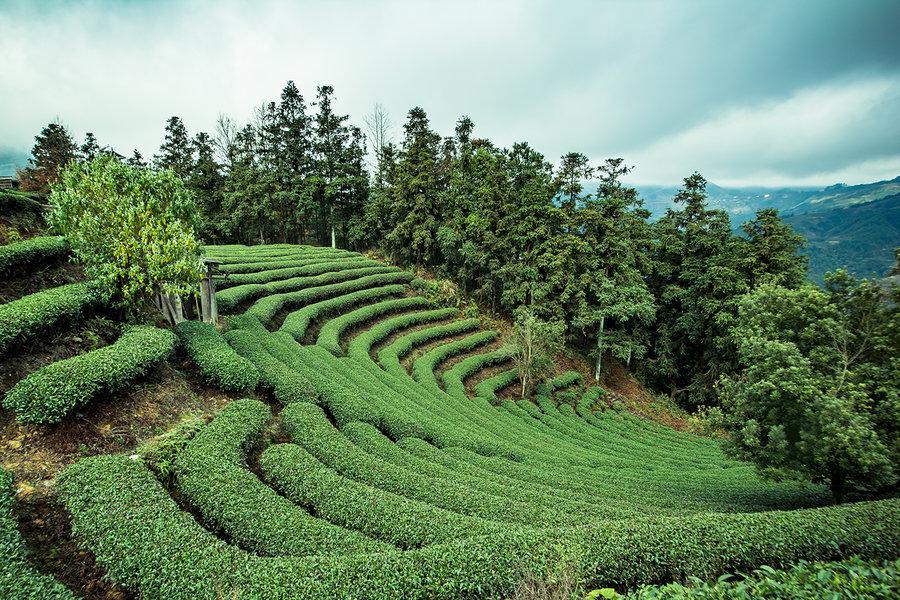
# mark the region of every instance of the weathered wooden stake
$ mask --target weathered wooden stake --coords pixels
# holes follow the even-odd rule
[[[202,320],[216,326],[218,319],[217,305],[215,297],[215,285],[213,277],[213,273],[221,263],[218,261],[204,258],[203,262],[206,267],[206,271],[201,282],[201,306]]]

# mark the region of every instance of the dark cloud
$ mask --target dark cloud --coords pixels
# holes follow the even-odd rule
[[[335,86],[341,107],[358,123],[376,100],[386,104],[398,128],[410,106],[423,105],[442,134],[449,134],[461,113],[473,117],[478,133],[504,145],[526,139],[553,160],[567,150],[579,150],[596,159],[624,153],[636,165],[635,180],[669,184],[697,168],[716,181],[735,183],[828,183],[837,178],[873,178],[900,173],[900,91],[900,37],[893,31],[900,20],[900,2],[838,2],[819,0],[800,2],[424,2],[278,3],[190,3],[122,2],[64,3],[0,2],[0,56],[6,57],[0,145],[27,149],[40,126],[58,115],[80,136],[89,129],[124,153],[137,146],[147,156],[160,144],[165,117],[179,113],[192,131],[211,128],[220,110],[244,120],[261,100],[275,97],[286,80],[293,78],[309,97],[322,82]]]

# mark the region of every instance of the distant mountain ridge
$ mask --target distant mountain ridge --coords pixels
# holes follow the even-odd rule
[[[860,276],[883,276],[894,264],[894,248],[900,246],[900,176],[894,179],[858,185],[837,184],[823,188],[727,188],[710,183],[707,188],[710,207],[721,209],[728,213],[735,229],[754,216],[758,210],[771,207],[778,209],[787,222],[808,240],[806,252],[810,258],[810,279],[821,283],[825,273],[844,267]],[[667,209],[674,206],[672,199],[679,189],[674,186],[636,186],[654,220],[662,216]]]
[[[870,202],[848,204],[844,198],[839,199],[837,206],[819,211],[787,215],[784,220],[807,239],[808,245],[805,251],[810,258],[809,275],[812,280],[821,283],[826,272],[842,267],[863,277],[884,277],[894,264],[894,249],[900,245],[900,193]]]
[[[759,209],[771,207],[777,208],[783,215],[807,213],[846,207],[876,201],[900,193],[900,175],[894,179],[858,185],[837,184],[824,188],[767,188],[763,187],[729,188],[710,183],[707,188],[710,206],[727,212],[736,227],[753,217]],[[635,186],[655,219],[663,215],[667,209],[673,206],[672,200],[679,188],[675,186]]]

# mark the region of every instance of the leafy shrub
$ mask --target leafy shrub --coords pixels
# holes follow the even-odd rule
[[[264,323],[270,322],[278,312],[296,305],[301,305],[373,287],[408,282],[412,275],[407,272],[393,271],[356,278],[348,281],[315,287],[304,288],[296,291],[269,295],[255,302],[245,313]]]
[[[476,537],[399,553],[355,554],[337,557],[257,557],[220,541],[179,508],[144,466],[123,456],[100,456],[83,459],[60,474],[57,485],[61,498],[72,517],[73,532],[104,566],[110,579],[148,598],[292,597],[315,598],[349,597],[410,598],[508,596],[526,575],[542,577],[561,560],[567,562],[586,585],[629,587],[656,581],[679,580],[688,575],[713,578],[727,568],[752,569],[776,560],[795,561],[802,556],[832,560],[857,554],[863,557],[900,552],[896,531],[900,525],[900,502],[891,500],[800,511],[734,515],[722,514],[681,518],[598,522],[571,529],[529,530],[511,528],[489,537]]]
[[[593,411],[600,400],[606,395],[606,391],[602,388],[598,386],[591,386],[583,393],[576,406],[576,410],[579,415],[590,422],[593,417]]]
[[[9,351],[14,344],[22,344],[39,334],[49,331],[61,323],[71,323],[83,316],[90,308],[100,304],[102,300],[95,285],[87,282],[80,282],[49,289],[26,296],[15,301],[0,305],[0,355]]]
[[[568,515],[550,507],[536,506],[521,502],[518,498],[499,498],[468,484],[460,484],[450,475],[445,474],[439,477],[424,476],[411,466],[410,460],[403,464],[391,464],[366,452],[349,440],[328,421],[320,407],[306,403],[294,403],[282,411],[282,424],[289,437],[322,463],[344,476],[364,484],[439,508],[465,515],[496,521],[529,525],[533,523],[554,524],[575,524],[581,517]],[[471,523],[473,532],[486,526],[476,518]],[[351,423],[344,428],[361,425]]]
[[[300,309],[289,314],[285,319],[280,329],[289,333],[298,341],[302,340],[310,323],[314,319],[320,316],[389,296],[401,295],[407,287],[402,284],[389,285],[364,289],[336,296],[332,298],[307,305]]]
[[[412,368],[412,375],[417,381],[439,390],[434,371],[439,363],[455,355],[470,351],[493,341],[499,334],[495,331],[479,331],[461,339],[442,344],[430,350],[414,361]],[[504,351],[500,351],[504,356],[508,356]]]
[[[6,600],[57,599],[73,599],[74,595],[52,577],[41,574],[28,563],[26,557],[26,549],[20,536],[16,520],[12,513],[14,501],[12,493],[13,476],[0,467],[0,597]]]
[[[181,451],[186,447],[188,443],[205,425],[204,419],[197,415],[185,415],[170,429],[164,433],[144,443],[136,449],[136,453],[162,480],[167,482],[173,478],[176,458]]]
[[[368,358],[373,345],[385,339],[393,333],[404,328],[448,318],[458,313],[457,309],[453,307],[426,311],[421,311],[395,317],[375,324],[370,328],[357,336],[348,344],[348,355],[360,358]]]
[[[315,275],[308,274],[312,269],[304,269],[307,275],[296,276],[267,283],[249,283],[237,285],[216,292],[216,297],[220,310],[226,313],[239,304],[258,298],[264,295],[295,291],[300,289],[345,281],[363,276],[397,271],[393,268],[380,266],[366,267],[348,266],[342,262],[340,266],[332,264],[325,269],[315,269]]]
[[[199,242],[194,238],[192,225],[196,212],[193,200],[181,179],[172,171],[145,169],[129,166],[106,152],[91,161],[73,161],[60,173],[60,181],[52,186],[50,223],[69,240],[73,252],[84,265],[89,276],[97,280],[112,298],[128,306],[148,302],[157,291],[181,295],[194,295],[201,276],[199,265]]]
[[[264,349],[264,341],[260,339],[259,332],[251,329],[236,329],[225,333],[226,339],[240,356],[247,359],[257,368],[260,378],[260,385],[272,393],[277,401],[285,405],[294,402],[302,401],[311,402],[318,400],[319,394],[316,388],[302,375],[292,370]],[[260,327],[258,321],[248,318]]]
[[[486,399],[492,402],[497,402],[498,399],[496,395],[497,392],[511,385],[519,379],[518,369],[510,369],[512,370],[503,371],[478,383],[474,389],[475,395]]]
[[[64,237],[40,236],[0,247],[0,274],[5,274],[19,269],[23,269],[39,263],[46,263],[64,257],[68,252],[68,245]]]
[[[382,272],[398,270],[394,267],[388,267],[362,257],[352,256],[341,259],[331,256],[325,258],[307,258],[291,259],[276,263],[252,263],[253,267],[247,266],[242,268],[255,269],[249,272],[229,274],[217,282],[217,287],[221,289],[229,289],[236,286],[277,284],[288,279],[295,279],[301,276],[311,276],[351,269],[378,268]],[[270,266],[274,265],[281,265],[273,269],[254,270],[263,265]],[[234,268],[238,265],[227,264],[219,266],[219,270]],[[268,291],[288,291],[275,288]],[[298,285],[294,289],[303,287]]]
[[[577,390],[564,390],[555,394],[555,399],[559,405],[565,405],[574,406],[577,402],[579,398],[579,394]]]
[[[463,359],[444,372],[442,377],[446,392],[461,399],[466,399],[465,380],[480,370],[508,361],[511,356],[510,348],[502,348],[495,351],[473,355]]]
[[[207,379],[214,385],[223,390],[241,393],[253,391],[259,382],[259,373],[252,363],[236,354],[212,324],[196,321],[184,321],[175,328],[181,343]]]
[[[866,561],[855,557],[839,562],[814,562],[800,561],[788,569],[778,570],[764,565],[747,576],[722,575],[715,583],[709,583],[693,577],[689,586],[676,583],[660,586],[646,586],[624,597],[636,600],[664,599],[675,600],[697,599],[736,600],[751,598],[842,598],[893,599],[900,596],[900,560],[880,562]],[[591,593],[586,598],[604,597],[611,598],[624,598],[618,594],[602,595]]]
[[[3,403],[6,408],[15,411],[19,420],[43,424],[60,422],[71,410],[85,405],[101,393],[119,390],[166,358],[174,348],[176,336],[170,331],[148,326],[134,326],[127,329],[114,344],[48,365],[30,374],[7,392]]]
[[[446,324],[429,327],[412,332],[398,338],[378,352],[378,359],[382,366],[389,372],[397,374],[406,374],[400,363],[400,358],[410,352],[414,348],[429,341],[443,337],[455,335],[476,329],[481,324],[479,319],[465,319],[450,322]]]

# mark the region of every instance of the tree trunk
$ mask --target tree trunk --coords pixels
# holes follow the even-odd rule
[[[595,381],[599,382],[602,368],[603,341],[603,337],[605,328],[605,316],[602,316],[600,322],[600,328],[597,339],[597,348],[598,352],[595,371]]]
[[[833,470],[830,480],[831,491],[835,505],[844,502],[845,494],[846,473],[839,470]]]
[[[334,225],[332,225],[331,230],[331,247],[336,250],[336,236],[335,229]]]

